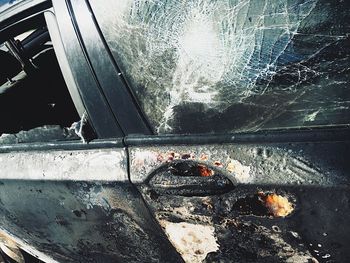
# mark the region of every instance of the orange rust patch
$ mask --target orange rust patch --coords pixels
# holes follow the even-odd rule
[[[167,162],[170,162],[174,160],[175,153],[172,152],[171,154],[170,152],[167,158]]]
[[[207,177],[214,175],[214,171],[210,169],[206,166],[204,165],[200,165],[199,163],[198,168],[200,176]]]
[[[293,206],[286,197],[273,193],[265,194],[261,192],[258,193],[258,194],[265,206],[274,217],[283,217],[287,216],[292,213],[294,209]]]

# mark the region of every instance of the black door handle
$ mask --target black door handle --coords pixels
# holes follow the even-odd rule
[[[228,192],[234,189],[234,183],[216,168],[208,166],[204,164],[190,160],[178,160],[165,165],[153,172],[146,182],[151,188],[159,194],[164,194],[186,196],[205,196],[221,194]]]

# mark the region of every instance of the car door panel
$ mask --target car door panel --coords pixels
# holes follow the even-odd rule
[[[217,144],[199,144],[200,136],[193,145],[183,145],[179,142],[172,144],[170,138],[154,140],[158,145],[145,138],[142,146],[142,139],[130,138],[128,142],[134,145],[129,149],[131,182],[135,183],[170,240],[186,262],[272,262],[339,262],[350,257],[347,247],[350,232],[348,226],[349,214],[349,165],[347,159],[350,150],[348,141],[333,142],[328,140],[315,141],[316,135],[312,140],[293,142],[273,142],[266,140],[258,143],[233,141]],[[185,135],[183,141],[188,143]]]
[[[54,149],[22,151],[3,151],[0,155],[2,166],[0,173],[0,228],[25,243],[22,248],[38,256],[42,253],[59,262],[157,262],[167,260],[179,262],[181,259],[151,216],[139,193],[128,181],[126,150],[112,142],[92,144],[85,146],[78,142],[75,147],[71,144],[65,149]]]
[[[62,128],[64,132],[74,132],[83,136],[84,128],[92,126],[98,138],[109,138],[109,140],[95,140],[88,144],[78,141],[60,142],[55,138],[51,141],[32,131],[20,131],[25,138],[31,132],[33,143],[18,143],[17,134],[12,134],[13,144],[0,144],[0,230],[22,249],[46,262],[179,262],[183,261],[150,213],[137,189],[130,183],[128,175],[128,154],[122,140],[123,133],[111,109],[107,99],[100,88],[100,79],[92,67],[73,14],[65,1],[54,1],[52,9],[44,11],[45,17],[40,13],[42,26],[47,25],[60,66],[68,82],[71,95],[75,101],[82,119],[72,124],[70,128]],[[0,241],[0,246],[7,244]]]

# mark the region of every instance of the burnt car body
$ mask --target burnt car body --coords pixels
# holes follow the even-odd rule
[[[29,0],[25,1],[0,1],[1,78],[0,103],[0,203],[1,255],[10,262],[110,262],[346,262],[350,259],[350,175],[349,108],[350,54],[350,5],[348,1],[314,0],[161,1]]]

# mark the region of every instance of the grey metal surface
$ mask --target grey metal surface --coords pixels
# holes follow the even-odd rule
[[[350,229],[348,225],[350,218],[350,166],[348,159],[350,152],[350,145],[348,141],[335,142],[263,143],[227,143],[207,145],[187,145],[179,146],[167,145],[138,146],[130,148],[131,181],[135,183],[174,246],[187,262],[273,262],[346,262],[350,257],[348,246],[350,239]],[[267,207],[262,196],[280,196],[289,203],[286,209],[280,202],[271,207],[293,212],[277,217]],[[208,246],[198,245],[208,243]]]
[[[56,16],[58,26],[60,33],[61,39],[63,43],[68,62],[72,70],[73,76],[78,86],[80,95],[82,99],[92,125],[98,136],[98,138],[110,138],[121,137],[123,134],[103,94],[101,93],[98,81],[87,57],[84,46],[80,39],[79,30],[74,23],[75,19],[73,14],[71,14],[65,1],[58,0],[54,0],[53,3],[54,12]]]
[[[29,251],[35,255],[46,255],[59,262],[163,262],[167,260],[179,262],[180,258],[150,214],[137,190],[129,183],[127,175],[126,151],[121,148],[82,150],[31,151],[0,154],[0,161],[2,168],[0,172],[0,229],[10,234],[21,241],[24,249],[29,245]]]
[[[191,156],[191,160],[215,167],[220,170],[227,176],[238,183],[247,184],[264,184],[297,185],[336,186],[346,185],[350,185],[349,171],[349,167],[346,156],[348,156],[350,147],[348,142],[327,142],[319,143],[315,142],[313,143],[269,143],[253,144],[235,143],[204,145],[163,146],[131,147],[130,151],[131,173],[131,181],[135,183],[144,182],[150,174],[160,167],[174,160],[180,160],[185,156]]]
[[[4,153],[0,154],[0,161],[1,165],[0,180],[22,180],[69,181],[111,181],[128,182],[126,155],[124,149],[94,149],[96,150],[60,151],[49,151]]]

